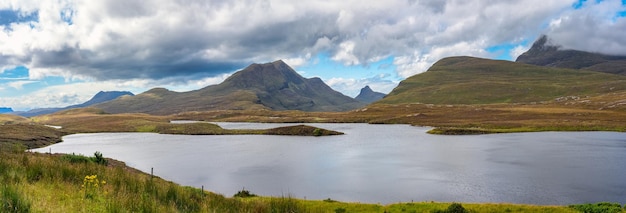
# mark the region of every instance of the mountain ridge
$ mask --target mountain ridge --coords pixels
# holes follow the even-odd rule
[[[25,117],[31,117],[40,115],[49,114],[69,109],[80,108],[91,106],[100,103],[112,100],[126,95],[133,96],[134,94],[130,92],[126,91],[99,91],[99,92],[92,97],[92,98],[85,102],[80,104],[72,105],[66,107],[52,108],[38,108],[23,112],[13,112],[13,114]]]
[[[319,78],[308,79],[303,77],[281,60],[269,63],[259,64],[255,63],[233,74],[220,84],[208,86],[197,90],[186,92],[174,92],[161,88],[156,88],[130,98],[99,104],[95,106],[111,113],[137,112],[153,114],[172,114],[193,111],[218,110],[230,109],[235,110],[251,110],[260,109],[283,110],[320,111],[345,111],[355,109],[365,105],[332,89]]]
[[[13,112],[13,109],[9,107],[0,107],[0,114],[5,113],[9,113]]]

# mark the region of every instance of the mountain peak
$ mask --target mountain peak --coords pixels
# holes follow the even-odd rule
[[[260,109],[284,110],[319,111],[343,111],[355,109],[363,106],[363,103],[335,91],[318,78],[307,79],[300,75],[282,60],[278,60],[273,62],[260,64],[254,63],[228,77],[224,82],[193,91],[179,93],[168,91],[164,89],[153,89],[131,98],[117,100],[96,106],[110,113],[135,112],[158,114],[169,114],[192,111],[219,110],[224,109],[237,110]],[[152,98],[159,94],[169,94],[158,98]]]
[[[540,38],[535,41],[529,51],[555,51],[559,49],[561,47],[558,45],[554,45],[548,37],[548,36],[544,34],[545,35],[540,36]]]
[[[371,103],[379,100],[383,98],[386,94],[378,92],[373,91],[369,86],[370,85],[367,85],[363,88],[362,88],[359,94],[355,99],[361,102],[366,103]]]
[[[546,35],[542,35],[538,40],[534,42],[531,48],[526,52],[520,55],[516,60],[516,62],[543,66],[576,69],[580,69],[617,74],[626,75],[626,56],[612,56],[576,50],[562,49],[561,46],[555,44]]]

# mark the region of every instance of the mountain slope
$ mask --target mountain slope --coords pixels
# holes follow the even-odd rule
[[[426,72],[410,77],[403,81],[388,95],[378,103],[388,103],[392,104],[401,103],[457,104],[521,103],[546,101],[565,96],[589,96],[626,90],[626,76],[589,71],[545,67],[513,62],[466,57],[450,57],[438,61]]]
[[[386,94],[378,92],[373,91],[369,86],[365,86],[365,87],[361,89],[360,93],[355,98],[355,99],[364,103],[372,103],[379,100],[383,98]]]
[[[276,61],[272,63],[260,64],[253,64],[229,77],[223,83],[188,92],[174,92],[163,89],[154,89],[133,97],[125,98],[95,106],[111,113],[138,112],[157,114],[170,114],[191,111],[199,111],[229,109],[262,109],[285,110],[320,111],[343,111],[360,108],[363,104],[332,89],[319,78],[306,79],[301,76],[290,67],[282,61]]]
[[[61,108],[42,108],[34,109],[24,112],[14,112],[14,114],[26,117],[31,117],[40,115],[49,114],[64,110],[91,106],[95,104],[101,103],[115,99],[126,95],[129,96],[133,96],[134,94],[130,92],[126,91],[100,91],[89,100],[81,104],[73,105]]]
[[[626,56],[613,56],[574,50],[564,50],[557,46],[549,44],[549,40],[548,37],[544,35],[538,39],[528,51],[519,56],[516,60],[516,62],[544,66],[577,69],[582,69],[617,74],[626,75]]]

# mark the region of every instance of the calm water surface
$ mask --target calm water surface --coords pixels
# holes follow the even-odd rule
[[[556,132],[501,134],[469,136],[442,136],[425,134],[428,128],[403,125],[333,124],[309,124],[346,133],[341,136],[318,137],[245,135],[241,136],[200,136],[166,135],[147,133],[113,133],[81,134],[66,136],[63,143],[35,150],[41,152],[73,153],[91,155],[98,150],[108,157],[124,161],[129,165],[147,172],[154,167],[155,175],[185,185],[200,187],[229,196],[244,188],[256,194],[276,196],[289,196],[310,199],[322,199],[331,198],[335,200],[374,203],[387,203],[417,201],[496,202],[542,204],[567,204],[606,201],[626,203],[626,133],[602,132]],[[225,128],[268,128],[286,125],[280,124],[218,123]]]

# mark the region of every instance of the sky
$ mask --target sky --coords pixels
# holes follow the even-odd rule
[[[567,49],[574,49],[616,55],[626,55],[626,0],[385,0],[315,0],[150,0],[0,0],[0,107],[11,107],[16,110],[50,107],[62,107],[87,101],[99,91],[130,91],[137,94],[155,87],[162,87],[176,91],[188,91],[219,83],[235,72],[253,63],[264,63],[283,60],[306,78],[319,77],[334,89],[352,97],[356,96],[362,87],[369,85],[373,90],[388,93],[403,79],[426,71],[435,62],[445,57],[462,55],[495,59],[512,60],[525,51],[542,35],[548,35],[552,43]]]

